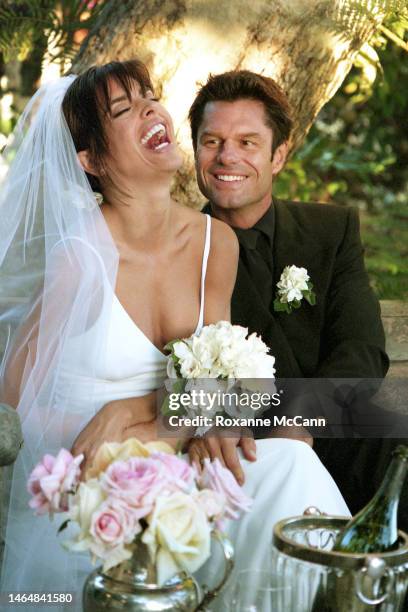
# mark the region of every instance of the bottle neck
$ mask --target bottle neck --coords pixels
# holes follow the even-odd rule
[[[388,468],[383,481],[372,501],[385,497],[389,500],[393,500],[398,501],[402,486],[406,476],[408,467],[408,461],[406,457],[396,455],[392,460]]]

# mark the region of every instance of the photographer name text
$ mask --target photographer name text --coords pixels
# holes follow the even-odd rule
[[[212,427],[216,426],[221,427],[273,427],[326,427],[326,419],[322,418],[305,418],[301,415],[297,415],[293,417],[281,416],[276,415],[272,418],[252,417],[230,417],[221,414],[213,417],[199,415],[192,417],[173,415],[170,416],[168,422],[171,427]]]

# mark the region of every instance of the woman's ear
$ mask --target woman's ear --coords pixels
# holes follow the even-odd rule
[[[96,176],[99,176],[100,174],[96,169],[91,159],[90,153],[88,149],[84,150],[77,153],[77,157],[82,167],[86,173]]]

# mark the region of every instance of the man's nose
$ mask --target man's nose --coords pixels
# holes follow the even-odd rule
[[[218,150],[218,162],[224,165],[227,165],[237,163],[239,160],[239,153],[235,144],[227,141],[222,144]]]

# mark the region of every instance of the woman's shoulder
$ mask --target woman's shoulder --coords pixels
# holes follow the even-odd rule
[[[235,282],[239,255],[239,244],[234,231],[225,223],[211,216],[211,241],[208,268],[208,274],[211,283],[217,286],[224,286],[228,293],[231,293]]]
[[[208,260],[206,280],[206,288],[207,298],[213,290],[216,296],[225,295],[230,299],[233,287],[235,283],[239,253],[239,244],[234,231],[226,223],[210,216],[211,222],[210,247]],[[188,210],[181,211],[184,221],[188,223],[195,240],[197,236],[201,235],[206,225],[206,214],[189,208]]]
[[[223,252],[227,258],[229,254],[232,257],[237,256],[239,249],[238,241],[234,231],[224,222],[214,217],[210,217],[211,221],[211,252]],[[197,210],[177,204],[178,212],[183,221],[183,224],[187,223],[191,232],[195,234],[205,228],[207,215]]]
[[[230,246],[236,244],[238,248],[238,242],[235,233],[229,225],[222,221],[216,218],[211,216],[211,235],[221,239],[223,243],[225,242]],[[178,205],[181,214],[184,218],[185,221],[190,221],[192,225],[199,227],[205,225],[205,218],[209,215],[200,211],[180,205]]]
[[[238,259],[239,249],[239,244],[235,233],[229,225],[222,221],[211,216],[211,248],[216,255],[223,258],[224,261],[230,261],[234,262]]]

